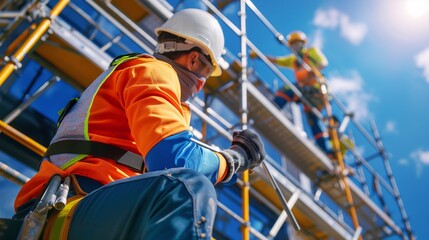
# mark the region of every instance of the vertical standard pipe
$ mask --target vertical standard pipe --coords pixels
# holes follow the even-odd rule
[[[11,57],[11,61],[5,64],[3,68],[0,72],[0,86],[2,85],[14,70],[17,63],[22,61],[25,56],[48,30],[52,21],[52,19],[56,18],[69,2],[69,0],[60,0],[55,7],[51,10],[50,17],[42,20],[36,28],[18,49]]]
[[[246,16],[246,5],[245,0],[241,0],[240,3],[240,13],[239,11],[241,30],[241,60],[242,64],[241,81],[241,117],[241,122],[243,130],[247,129],[248,119],[247,112],[248,114],[247,101],[247,55]],[[242,229],[242,236],[243,240],[250,240],[250,213],[249,207],[250,203],[249,198],[249,172],[247,169],[243,174],[242,200],[242,212],[245,223]]]

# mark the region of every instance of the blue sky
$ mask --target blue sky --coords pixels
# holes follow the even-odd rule
[[[355,113],[356,119],[365,125],[371,120],[375,121],[382,137],[383,143],[390,156],[390,164],[398,185],[413,231],[421,240],[429,234],[424,216],[429,215],[429,209],[426,205],[429,200],[429,195],[424,192],[429,182],[429,126],[429,116],[427,104],[429,100],[429,30],[429,0],[377,0],[345,1],[326,0],[314,1],[254,0],[253,2],[279,32],[285,35],[294,30],[301,30],[309,36],[309,44],[321,48],[329,60],[329,66],[323,71],[329,82],[331,92],[343,101],[348,109]],[[280,55],[290,53],[285,47],[277,42],[273,35],[249,13],[248,37],[264,53],[270,55]],[[13,198],[5,197],[15,195],[19,188],[0,178],[0,186],[12,186],[12,190],[4,187],[0,188],[0,217],[10,217]],[[238,3],[234,3],[225,9],[224,13],[233,19],[237,14]],[[16,170],[21,170],[29,177],[35,173],[22,166],[16,166]],[[250,60],[249,65],[257,70],[262,66],[255,60]],[[5,156],[0,156],[5,164],[16,164]],[[283,74],[294,80],[290,70],[282,69]],[[423,4],[415,8],[412,4]]]

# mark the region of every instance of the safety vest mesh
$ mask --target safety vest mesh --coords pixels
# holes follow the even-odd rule
[[[89,140],[88,125],[89,114],[95,96],[104,82],[110,75],[114,71],[117,66],[126,61],[140,57],[139,55],[133,54],[128,56],[124,56],[115,59],[107,70],[106,70],[84,91],[79,100],[69,112],[68,112],[59,126],[56,133],[51,142],[51,144],[62,140]],[[84,154],[72,154],[67,153],[63,154],[57,154],[44,158],[63,170],[87,156]]]

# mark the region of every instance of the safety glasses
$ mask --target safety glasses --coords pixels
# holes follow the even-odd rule
[[[199,53],[199,60],[207,67],[209,71],[207,72],[209,72],[206,76],[206,78],[210,77],[213,72],[215,69],[211,62],[210,62],[208,58],[210,57],[204,55],[201,53]]]

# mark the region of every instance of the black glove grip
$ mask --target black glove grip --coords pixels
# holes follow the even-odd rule
[[[233,133],[233,138],[232,143],[230,148],[219,152],[225,159],[227,163],[228,167],[228,171],[227,175],[223,180],[224,183],[230,181],[233,175],[238,172],[243,172],[249,169],[252,169],[260,164],[264,160],[265,156],[265,152],[263,144],[258,136],[253,132],[249,130],[244,130],[242,131],[237,131]]]
[[[239,146],[245,151],[250,163],[250,166],[247,166],[251,169],[257,166],[264,160],[265,156],[265,150],[263,144],[260,139],[258,135],[253,132],[249,130],[244,130],[242,131],[237,131],[233,133],[233,137],[232,146],[237,145]]]

